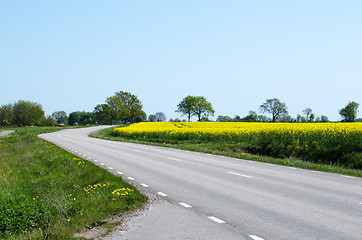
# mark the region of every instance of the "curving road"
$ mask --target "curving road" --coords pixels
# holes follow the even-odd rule
[[[163,205],[156,205],[154,219],[148,221],[149,227],[146,233],[140,231],[132,236],[136,239],[165,239],[252,239],[256,240],[267,239],[313,239],[344,240],[362,239],[362,179],[354,177],[312,171],[212,155],[151,146],[101,140],[88,137],[91,132],[105,127],[70,129],[39,135],[44,139],[52,142],[75,154],[95,163],[147,190],[165,199]],[[153,233],[150,229],[156,229]]]

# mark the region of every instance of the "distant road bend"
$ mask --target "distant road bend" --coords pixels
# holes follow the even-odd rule
[[[206,154],[159,147],[120,142],[107,141],[88,137],[89,133],[106,127],[93,127],[95,128],[68,129],[52,133],[39,135],[44,139],[52,142],[75,154],[95,163],[113,173],[131,181],[136,185],[149,190],[162,198],[175,209],[182,209],[186,221],[193,215],[195,220],[192,224],[202,232],[204,239],[252,239],[256,240],[267,239],[299,239],[358,240],[362,239],[362,178],[312,171]],[[182,229],[184,235],[192,239],[197,239],[187,229]],[[172,228],[173,221],[169,221],[169,226],[164,226],[165,231]],[[215,234],[216,229],[225,238],[217,238]],[[171,231],[169,239],[178,239]],[[164,214],[173,214],[165,210]],[[206,230],[211,230],[208,237]]]

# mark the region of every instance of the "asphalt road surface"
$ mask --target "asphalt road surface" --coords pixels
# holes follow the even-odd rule
[[[9,130],[7,131],[0,131],[0,137],[9,135],[10,134],[14,132],[14,130]]]
[[[360,178],[293,168],[225,157],[166,148],[97,139],[87,137],[91,132],[105,127],[71,129],[41,135],[41,137],[58,145],[73,153],[86,159],[131,182],[135,185],[159,196],[164,202],[151,207],[150,220],[145,216],[140,217],[141,222],[149,227],[141,225],[145,230],[137,231],[139,235],[133,234],[126,239],[252,239],[256,240],[267,239],[312,239],[345,240],[362,239],[362,179]],[[156,209],[152,215],[152,208]]]

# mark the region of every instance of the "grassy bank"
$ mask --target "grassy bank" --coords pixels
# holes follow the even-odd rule
[[[0,137],[0,239],[75,239],[74,234],[84,229],[104,224],[108,225],[102,220],[113,215],[118,215],[139,207],[148,200],[133,187],[117,177],[89,162],[81,159],[50,143],[38,138],[37,134],[59,130],[53,127],[29,127],[27,128],[16,128],[14,133],[7,137]]]
[[[224,142],[196,141],[193,139],[178,141],[166,141],[161,138],[143,138],[145,137],[133,138],[121,137],[112,135],[114,128],[108,128],[92,135],[94,137],[103,138],[116,141],[125,141],[144,144],[148,144],[157,146],[168,147],[192,151],[208,153],[225,156],[238,158],[269,163],[302,168],[312,170],[336,173],[341,174],[362,177],[362,170],[354,169],[336,165],[311,162],[296,158],[279,158],[256,154],[246,153],[245,148],[249,145],[245,143],[236,143],[226,141]]]

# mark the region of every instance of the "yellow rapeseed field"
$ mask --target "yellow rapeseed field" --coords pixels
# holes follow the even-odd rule
[[[356,141],[355,144],[361,143],[362,129],[362,123],[258,123],[236,122],[146,122],[134,124],[128,127],[114,129],[115,135],[133,138],[158,138],[166,140],[168,139],[189,140],[224,141],[243,141],[251,137],[262,136],[276,140],[297,139],[300,141],[310,141],[311,139],[323,142],[347,141],[353,144],[351,141]]]
[[[249,144],[247,150],[253,153],[259,153],[279,157],[299,157],[309,160],[318,161],[322,158],[326,162],[341,164],[352,161],[354,165],[362,165],[361,153],[362,149],[362,123],[266,123],[232,122],[143,122],[124,127],[114,129],[114,135],[130,139],[163,142],[177,142],[182,141],[216,143],[245,143]]]

